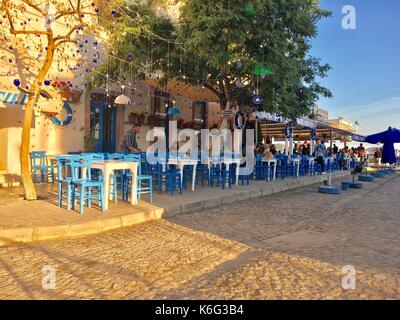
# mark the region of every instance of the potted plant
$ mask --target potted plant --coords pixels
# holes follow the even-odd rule
[[[60,91],[60,94],[63,100],[70,100],[71,94],[69,91]]]
[[[142,113],[140,113],[137,117],[137,124],[140,125],[144,125],[146,116],[145,115],[143,111]]]
[[[189,121],[187,124],[187,128],[194,129],[195,129],[195,122],[193,121]]]
[[[147,118],[148,124],[151,126],[155,126],[157,121],[157,116],[154,114],[149,114]]]
[[[93,152],[95,151],[95,147],[98,140],[97,140],[92,132],[89,131],[91,130],[87,130],[84,136],[84,144],[83,149],[84,147],[84,152]]]
[[[73,102],[79,102],[79,101],[81,97],[82,92],[78,91],[73,91],[71,92],[70,93],[70,97]]]
[[[185,124],[184,120],[180,118],[177,122],[177,127],[178,129],[182,129],[184,128],[184,124]]]

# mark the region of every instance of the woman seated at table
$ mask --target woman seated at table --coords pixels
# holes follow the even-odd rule
[[[267,160],[271,160],[274,159],[274,155],[271,151],[271,147],[274,145],[270,144],[267,144],[269,145],[265,145],[265,148],[263,154],[263,158]]]

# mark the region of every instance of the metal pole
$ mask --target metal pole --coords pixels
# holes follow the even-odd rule
[[[288,153],[288,139],[285,135],[285,143],[284,154],[287,155]]]
[[[293,143],[293,137],[290,138],[289,149],[289,155],[292,155],[293,153],[293,146],[294,148]]]

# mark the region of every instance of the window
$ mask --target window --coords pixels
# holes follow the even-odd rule
[[[171,106],[171,102],[169,99],[169,93],[161,91],[155,90],[153,100],[152,107],[151,112],[152,110],[152,114],[157,114],[166,116],[166,105]]]

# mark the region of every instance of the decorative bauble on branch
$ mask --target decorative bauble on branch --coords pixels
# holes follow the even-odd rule
[[[256,96],[253,96],[252,101],[253,105],[257,106],[261,105],[261,104],[263,101],[262,97],[258,95],[254,95]]]

